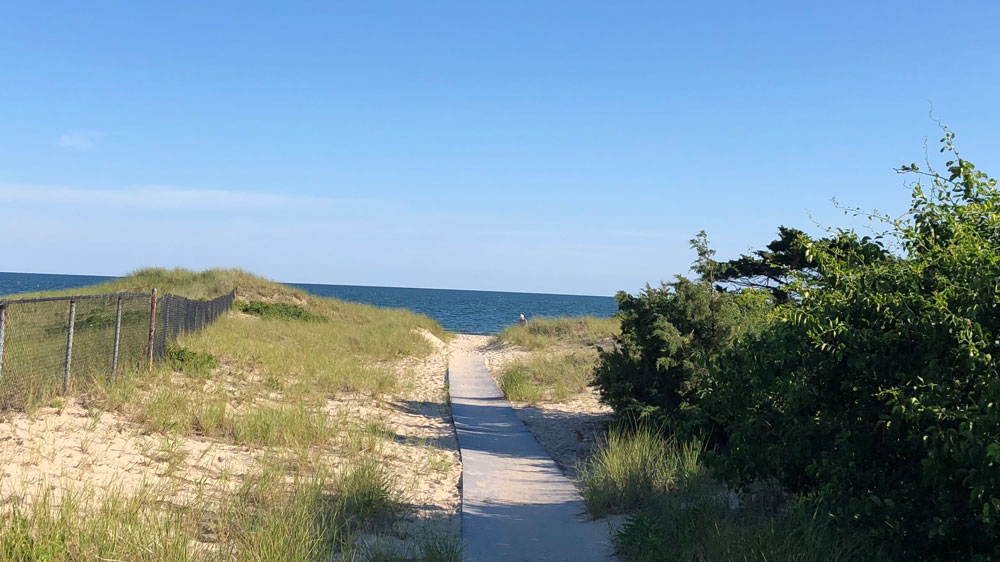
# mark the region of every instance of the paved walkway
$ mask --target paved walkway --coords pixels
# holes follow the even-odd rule
[[[462,523],[466,562],[511,561],[577,561],[612,561],[607,522],[589,521],[575,487],[560,471],[519,419],[490,376],[482,354],[459,346],[453,353],[449,367],[449,377],[453,416],[456,424],[463,465]]]

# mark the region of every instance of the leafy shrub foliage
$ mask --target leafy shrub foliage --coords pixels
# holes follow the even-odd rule
[[[748,290],[737,294],[716,291],[708,280],[694,281],[678,276],[673,282],[657,287],[648,286],[636,297],[620,291],[617,296],[622,331],[613,349],[601,351],[594,383],[604,401],[619,413],[635,418],[653,420],[686,437],[699,437],[712,432],[713,426],[703,406],[704,393],[711,385],[710,379],[720,355],[742,337],[762,327],[771,307],[769,295],[763,291]],[[703,235],[692,243],[701,249],[703,259],[708,257]]]
[[[207,378],[210,374],[212,369],[216,368],[217,364],[214,356],[207,353],[194,351],[179,347],[168,347],[165,353],[165,359],[168,366],[173,370],[189,374]]]
[[[872,260],[851,252],[820,251],[814,254],[827,284],[822,290],[802,291],[801,303],[783,309],[780,323],[734,355],[722,372],[717,410],[726,412],[732,445],[724,463],[729,473],[744,478],[776,477],[792,489],[814,493],[832,503],[843,520],[863,523],[881,539],[911,553],[932,553],[940,559],[999,559],[1000,553],[1000,379],[997,368],[1000,343],[1000,197],[995,182],[956,155],[947,175],[930,174],[931,186],[914,185],[911,221],[881,218],[891,226],[885,237],[900,248],[900,259]],[[916,165],[902,168],[907,173],[923,173]],[[943,141],[951,149],[951,133]]]
[[[696,428],[726,437],[716,441],[713,465],[732,482],[769,481],[824,505],[842,530],[862,530],[893,559],[1000,560],[1000,283],[1000,193],[995,182],[957,154],[947,129],[942,148],[954,156],[943,175],[911,164],[899,170],[928,181],[914,183],[911,212],[899,218],[865,213],[886,231],[871,238],[840,230],[824,242],[799,239],[809,274],[785,270],[781,289],[787,297],[764,326],[756,325],[761,307],[740,304],[742,293],[725,295],[707,285],[712,262],[702,262],[700,283],[681,279],[659,289],[649,289],[637,297],[618,295],[624,330],[615,350],[602,354],[597,383],[604,400],[620,411],[636,411],[661,417],[675,433]]]

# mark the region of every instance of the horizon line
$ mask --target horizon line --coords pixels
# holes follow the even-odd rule
[[[476,289],[441,287],[413,287],[390,285],[358,285],[338,283],[295,282],[280,281],[274,282],[292,286],[301,285],[333,286],[348,287],[429,290],[477,292],[488,293],[502,293],[536,295],[605,298],[614,298],[614,295],[600,295],[569,293],[558,293],[485,289]],[[83,274],[61,273],[0,271],[0,274],[69,276],[106,278],[111,279],[124,277],[128,275]],[[265,276],[259,276],[271,281],[273,280]]]

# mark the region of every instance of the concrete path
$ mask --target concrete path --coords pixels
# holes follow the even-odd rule
[[[463,463],[462,531],[465,544],[465,562],[509,561],[612,561],[607,522],[588,520],[580,497],[572,483],[563,475],[520,420],[503,396],[487,370],[483,355],[466,346],[457,346],[450,359],[449,376],[452,407]]]

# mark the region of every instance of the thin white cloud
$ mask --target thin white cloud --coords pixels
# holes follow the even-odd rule
[[[390,202],[347,200],[245,191],[183,188],[168,186],[148,186],[119,189],[94,189],[46,185],[0,184],[0,203],[42,206],[63,206],[117,208],[211,210],[246,209],[268,209],[284,207],[309,208],[352,205],[378,204],[383,205]]]
[[[97,140],[106,134],[99,131],[76,131],[64,134],[59,137],[56,143],[58,147],[66,148],[84,151],[94,151],[97,147]]]

